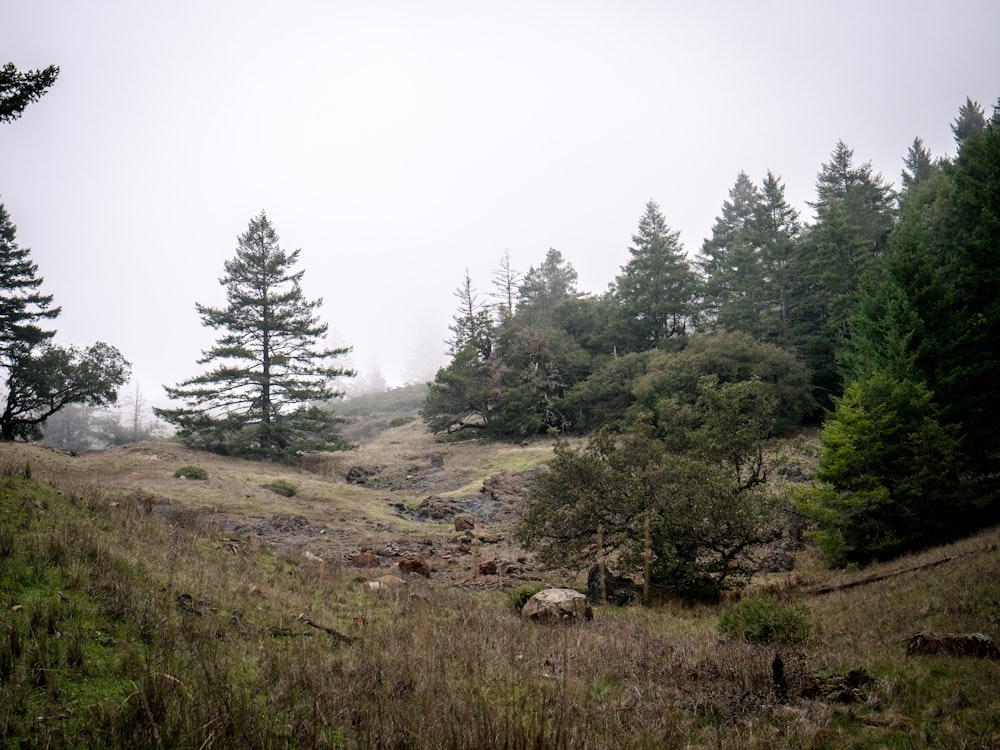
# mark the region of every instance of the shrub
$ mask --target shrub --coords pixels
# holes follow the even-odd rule
[[[197,480],[208,480],[208,474],[206,470],[200,467],[194,466],[185,466],[176,470],[173,476],[177,478],[181,478]]]
[[[719,621],[719,632],[727,638],[737,638],[758,643],[784,642],[793,643],[805,641],[809,637],[810,627],[806,620],[810,610],[804,605],[785,605],[780,603],[773,597],[760,598],[748,597],[724,612]]]
[[[265,488],[270,490],[275,493],[285,497],[291,497],[296,494],[298,487],[295,485],[285,480],[279,479],[264,485]]]
[[[519,613],[530,598],[543,589],[543,584],[539,583],[526,583],[507,591],[506,594],[507,599],[511,606]]]

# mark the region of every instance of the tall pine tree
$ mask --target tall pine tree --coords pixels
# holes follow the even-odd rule
[[[204,352],[198,364],[214,364],[214,368],[165,391],[171,398],[187,404],[179,409],[156,409],[157,415],[178,427],[180,437],[189,445],[234,454],[253,454],[282,459],[302,450],[338,448],[342,443],[335,427],[339,422],[322,403],[343,395],[332,386],[336,378],[355,374],[351,371],[331,365],[331,360],[348,352],[348,348],[321,349],[317,346],[329,327],[315,315],[323,300],[306,301],[299,283],[305,271],[293,271],[301,251],[286,252],[264,211],[239,235],[236,256],[225,263],[226,275],[219,281],[226,289],[227,307],[217,308],[195,304],[204,325],[222,332],[215,345]]]
[[[627,333],[625,348],[632,351],[643,351],[656,348],[670,341],[683,337],[696,314],[696,305],[700,290],[698,277],[688,264],[677,232],[670,229],[656,202],[649,200],[629,250],[630,258],[615,281],[614,295],[626,319]]]

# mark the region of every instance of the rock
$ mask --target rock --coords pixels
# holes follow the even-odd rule
[[[457,515],[454,519],[454,524],[455,530],[460,532],[474,529],[475,525],[474,521],[466,515]]]
[[[591,607],[585,595],[571,589],[555,588],[541,591],[530,598],[522,609],[522,616],[537,622],[568,622],[592,619],[593,615]]]
[[[496,562],[491,560],[481,563],[479,567],[479,574],[484,575],[497,575],[498,569]]]
[[[400,577],[392,575],[386,575],[371,581],[364,582],[365,588],[375,591],[379,590],[392,589],[406,584],[406,582]]]
[[[376,568],[380,566],[380,561],[377,555],[367,552],[361,552],[350,559],[350,566],[358,568]]]
[[[348,483],[364,485],[369,478],[379,473],[380,470],[376,467],[364,466],[352,466],[346,474],[345,478]]]
[[[956,656],[966,656],[995,659],[1000,659],[1000,650],[991,638],[981,633],[937,633],[930,631],[920,631],[912,636],[907,647],[907,655],[935,655],[942,654]]]
[[[399,563],[399,567],[402,573],[420,575],[427,578],[431,576],[432,568],[425,560],[419,558],[403,559]]]
[[[535,480],[533,472],[526,472],[507,470],[492,476],[483,482],[481,492],[486,494],[496,502],[504,504],[520,504],[527,496]]]
[[[423,500],[414,513],[414,520],[424,520],[428,519],[441,521],[455,517],[459,510],[454,504],[438,496],[430,496]]]

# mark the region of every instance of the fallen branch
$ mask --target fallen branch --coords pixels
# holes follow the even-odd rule
[[[813,595],[823,595],[834,592],[848,589],[881,581],[900,575],[934,567],[954,560],[958,556],[952,556],[931,562],[908,568],[887,573],[870,576],[846,583],[826,586],[811,590],[806,593]]]
[[[331,628],[316,623],[300,614],[298,620],[309,626],[320,630],[330,635],[340,642],[347,643],[354,643],[357,639],[339,632]]]

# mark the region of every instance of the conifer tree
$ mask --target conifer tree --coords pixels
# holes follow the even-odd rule
[[[330,360],[350,352],[349,348],[318,349],[329,327],[315,315],[323,300],[306,301],[300,286],[304,271],[293,270],[301,251],[286,252],[264,211],[239,235],[236,256],[225,263],[226,275],[219,281],[226,289],[227,307],[217,308],[195,304],[204,325],[222,332],[214,346],[204,352],[198,364],[215,364],[214,369],[166,389],[168,395],[187,404],[179,409],[156,409],[157,415],[178,427],[180,436],[187,444],[220,452],[282,458],[303,450],[343,446],[336,427],[339,421],[322,404],[344,395],[333,387],[336,378],[355,374],[350,370],[333,366]]]
[[[54,320],[60,313],[60,308],[52,306],[53,296],[40,293],[42,279],[28,249],[20,247],[16,239],[16,229],[5,207],[0,203],[0,369],[6,371],[0,405],[0,440],[39,439],[46,420],[70,404],[105,406],[116,402],[118,388],[128,380],[130,365],[114,347],[100,342],[82,350],[75,347],[64,348],[51,343],[56,331],[44,328],[43,322]]]
[[[643,351],[656,348],[666,342],[683,336],[696,315],[696,304],[699,293],[698,278],[687,262],[677,231],[670,229],[656,202],[649,200],[640,221],[638,231],[632,238],[633,245],[629,247],[630,258],[616,279],[614,294],[626,318],[629,332],[625,348],[632,351]]]

